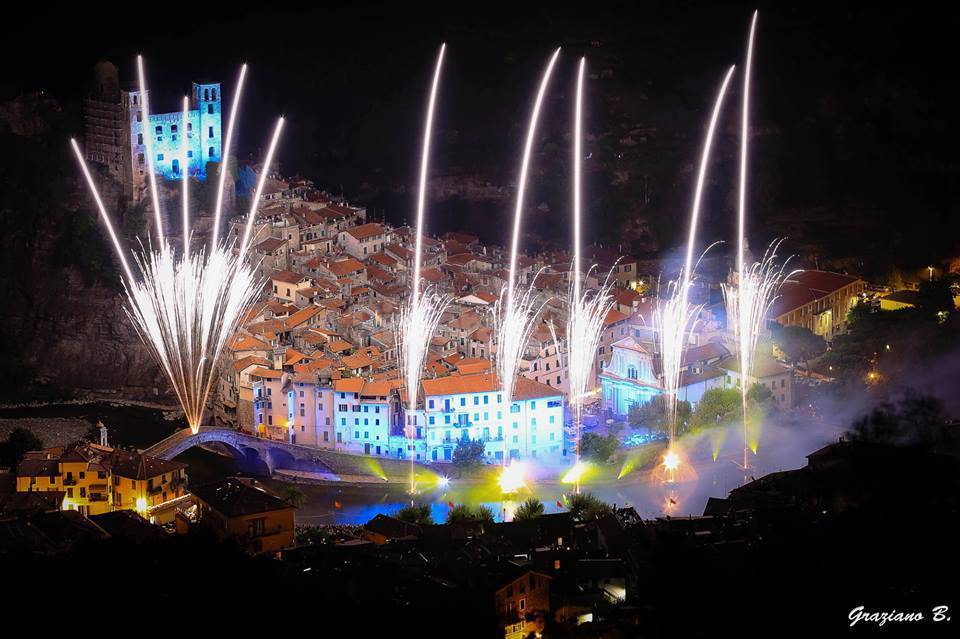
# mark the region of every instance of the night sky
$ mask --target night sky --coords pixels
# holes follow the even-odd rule
[[[143,14],[128,9],[121,13],[86,5],[52,11],[44,20],[41,46],[4,52],[9,65],[0,84],[2,99],[37,88],[48,90],[74,115],[95,61],[106,58],[120,66],[121,80],[133,80],[135,53],[144,52],[156,110],[170,111],[193,77],[219,78],[229,97],[240,62],[250,63],[238,146],[242,158],[264,146],[275,116],[285,114],[288,124],[279,155],[284,173],[300,172],[333,191],[341,190],[400,222],[411,198],[389,194],[413,182],[426,88],[437,46],[446,40],[448,51],[437,123],[434,172],[477,174],[497,183],[509,183],[515,173],[527,112],[539,74],[552,47],[564,46],[543,125],[544,140],[565,147],[576,59],[585,53],[593,65],[614,68],[615,79],[588,90],[589,132],[614,132],[625,121],[653,124],[663,133],[649,151],[660,194],[648,209],[623,213],[620,200],[608,198],[606,175],[592,174],[588,186],[596,210],[610,211],[611,229],[631,215],[676,219],[685,215],[704,121],[725,66],[741,62],[752,4],[678,3],[587,3],[516,10],[517,2],[410,8],[410,3],[303,10],[275,8],[206,13],[199,5],[184,8],[195,20],[185,25],[175,4]],[[872,228],[851,233],[872,242],[890,232],[906,233],[897,240],[907,252],[925,239],[911,230],[897,229],[905,216],[924,229],[954,227],[957,176],[953,39],[958,25],[952,18],[929,12],[772,3],[761,6],[754,72],[754,127],[768,133],[756,139],[755,203],[757,233],[763,236],[763,220],[782,211],[833,207],[843,215],[877,222]],[[740,78],[735,76],[717,149],[717,181],[708,194],[707,224],[717,237],[726,233],[733,203]],[[543,200],[558,211],[567,207],[549,181],[565,184],[567,168],[547,157],[538,168],[550,174],[534,178],[532,205]],[[929,245],[941,259],[954,253],[953,234],[936,232]],[[594,239],[607,239],[610,230],[593,224]],[[660,231],[663,249],[675,228]]]

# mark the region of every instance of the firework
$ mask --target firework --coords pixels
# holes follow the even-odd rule
[[[535,322],[544,304],[538,302],[531,287],[522,287],[518,297],[516,273],[524,198],[529,162],[543,100],[560,48],[557,48],[551,57],[542,77],[529,122],[517,186],[517,195],[514,215],[508,280],[505,287],[494,306],[494,320],[497,331],[496,368],[501,384],[504,401],[508,408],[511,403],[516,374]],[[504,439],[503,464],[507,463],[508,456]]]
[[[580,466],[580,446],[583,406],[603,329],[605,319],[614,306],[614,299],[609,293],[611,286],[609,278],[599,291],[583,292],[581,282],[581,192],[582,132],[582,104],[585,58],[581,58],[578,71],[574,127],[573,190],[573,218],[574,250],[568,308],[569,315],[566,334],[569,393],[572,416],[572,433],[574,444],[575,468]],[[579,492],[579,474],[576,474],[576,491]]]
[[[738,203],[737,277],[737,289],[727,291],[729,318],[735,329],[740,359],[743,432],[743,469],[747,470],[750,450],[747,419],[747,377],[751,375],[758,339],[763,327],[767,313],[784,278],[785,263],[778,268],[774,260],[781,241],[774,241],[767,249],[762,260],[749,266],[745,265],[746,243],[746,226],[750,87],[754,38],[758,15],[755,10],[749,30],[742,95],[740,164]]]
[[[241,93],[245,78],[247,67],[245,63],[241,67],[231,107],[226,134],[224,138],[224,148],[221,156],[223,160],[219,171],[220,175],[214,212],[213,230],[211,246],[216,247],[218,243],[220,222],[225,184],[225,179],[229,168],[228,163],[229,151],[232,141],[234,127]]]
[[[235,254],[232,246],[214,244],[209,251],[201,250],[191,255],[190,246],[188,138],[185,134],[181,151],[183,211],[183,249],[179,257],[165,240],[149,135],[145,135],[148,175],[158,238],[158,248],[142,247],[135,259],[139,277],[134,274],[82,154],[75,140],[71,144],[124,272],[122,281],[127,298],[126,313],[170,383],[193,432],[198,432],[216,373],[216,364],[228,341],[258,294],[259,286],[253,267],[245,262],[244,254],[259,195],[262,191],[282,123],[280,119],[256,189],[241,250]],[[142,122],[149,123],[149,116],[142,58],[138,57]],[[183,122],[188,119],[189,102],[184,98]],[[224,159],[229,151],[229,142],[224,151]]]
[[[443,44],[438,55],[430,91],[425,121],[423,137],[415,235],[415,248],[414,263],[411,280],[412,290],[408,302],[401,310],[398,334],[399,340],[399,369],[407,390],[409,414],[415,413],[420,381],[430,341],[450,300],[448,296],[441,295],[429,288],[421,291],[420,277],[426,196],[426,190],[434,110],[445,48]],[[405,427],[410,457],[410,493],[416,492],[413,440],[416,434],[415,426],[409,422]]]
[[[684,264],[677,279],[669,283],[667,288],[669,299],[658,304],[654,317],[655,329],[658,334],[664,387],[667,399],[670,451],[675,448],[677,394],[682,364],[682,356],[687,343],[688,332],[693,329],[694,321],[699,312],[699,307],[692,307],[689,303],[689,291],[692,275],[696,268],[693,259],[701,200],[716,126],[728,85],[734,70],[732,65],[725,76],[713,107],[702,152],[690,218],[690,223]]]
[[[747,467],[749,446],[747,428],[747,394],[749,390],[746,380],[752,373],[759,338],[764,328],[766,317],[770,307],[775,300],[781,284],[789,275],[785,271],[788,260],[777,266],[777,251],[782,240],[777,240],[770,244],[761,260],[739,271],[737,286],[733,288],[723,287],[727,302],[729,323],[734,326],[738,346],[741,375],[741,390],[744,444],[744,468]]]

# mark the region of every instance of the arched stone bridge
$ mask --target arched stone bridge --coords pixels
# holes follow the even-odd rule
[[[205,444],[219,444],[227,448],[239,461],[254,464],[262,462],[271,473],[277,469],[300,470],[328,474],[334,479],[344,475],[357,476],[372,476],[355,457],[342,453],[292,444],[280,441],[256,437],[230,428],[203,426],[196,435],[188,428],[179,431],[145,450],[146,454],[169,460],[191,448]]]

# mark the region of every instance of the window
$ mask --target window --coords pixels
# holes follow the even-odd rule
[[[157,156],[157,160],[158,162],[162,162],[164,159],[164,154],[160,153]]]
[[[208,150],[208,157],[212,159],[215,155],[215,148],[211,145]]]
[[[208,138],[213,138],[214,136],[214,131],[213,126],[209,126],[208,129]]]
[[[213,114],[214,112],[213,104],[212,103],[208,103],[208,114]]]
[[[155,132],[157,136],[161,136],[163,131],[162,126],[159,125],[155,127]]]
[[[204,101],[208,101],[210,99],[209,90],[210,89],[205,89],[204,92]]]
[[[217,91],[215,88],[211,90],[211,99],[213,100],[217,100]]]
[[[137,136],[137,144],[139,145],[143,145],[143,135],[142,133],[138,133]]]

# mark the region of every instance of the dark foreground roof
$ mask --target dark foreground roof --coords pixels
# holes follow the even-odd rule
[[[219,482],[196,487],[192,489],[192,493],[207,505],[226,517],[235,517],[252,514],[281,510],[292,507],[290,504],[260,482],[250,478],[232,477]]]

